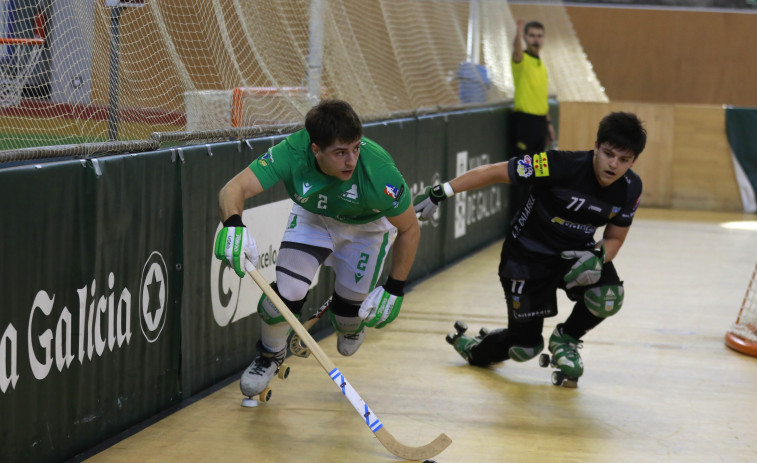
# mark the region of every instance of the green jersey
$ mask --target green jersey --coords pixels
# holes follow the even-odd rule
[[[361,224],[371,222],[380,218],[397,216],[407,209],[411,202],[409,189],[389,154],[375,142],[363,137],[357,163],[351,179],[342,181],[335,177],[326,175],[318,168],[311,146],[310,137],[306,130],[301,130],[288,137],[251,163],[250,167],[264,189],[268,189],[279,181],[283,181],[289,197],[309,212],[329,217],[348,224]]]

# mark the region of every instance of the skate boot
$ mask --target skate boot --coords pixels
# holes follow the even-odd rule
[[[357,351],[364,341],[366,333],[366,328],[364,326],[356,332],[348,333],[338,333],[337,342],[337,349],[340,354],[344,356],[351,356]]]
[[[549,340],[549,351],[553,354],[548,363],[559,370],[552,373],[552,382],[556,385],[562,385],[565,387],[577,387],[578,378],[583,375],[583,364],[578,351],[582,346],[582,341],[576,339],[568,335],[563,333],[563,325],[559,323],[553,332]],[[544,361],[540,359],[540,363],[543,366]]]
[[[289,367],[285,367],[280,370],[285,358],[286,352],[285,348],[277,352],[272,352],[265,348],[259,340],[256,347],[259,354],[241,376],[240,387],[242,394],[248,397],[259,396],[259,401],[266,402],[270,399],[271,393],[268,385],[272,377],[278,373],[281,379],[285,379],[289,372]]]
[[[334,314],[330,311],[329,314],[332,324],[337,332],[337,349],[340,354],[344,356],[350,356],[356,353],[364,341],[366,334],[366,328],[361,317],[346,317]]]
[[[473,347],[481,342],[486,333],[479,332],[479,336],[473,337],[465,335],[468,327],[466,323],[458,320],[454,325],[456,332],[455,334],[448,334],[446,337],[446,341],[453,346],[458,354],[472,365],[476,365],[471,360],[470,352]]]

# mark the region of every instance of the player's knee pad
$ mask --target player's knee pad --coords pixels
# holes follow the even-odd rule
[[[584,294],[584,301],[589,312],[595,316],[601,318],[605,318],[613,315],[619,311],[623,304],[624,290],[622,283],[615,285],[607,285],[594,287],[587,290]]]
[[[272,325],[285,322],[284,318],[269,298],[264,293],[260,299],[258,304],[257,311],[262,321],[269,325]],[[290,301],[281,296],[275,281],[271,286],[294,315],[299,315],[305,302],[306,298],[296,301]]]
[[[363,326],[363,320],[358,315],[360,305],[346,300],[334,293],[329,306],[329,318],[335,330],[340,333],[347,334],[352,334],[361,330]]]
[[[508,354],[509,358],[517,362],[524,362],[534,358],[540,354],[544,348],[544,343],[543,338],[538,344],[534,345],[527,346],[523,345],[515,345],[511,346],[508,350]]]

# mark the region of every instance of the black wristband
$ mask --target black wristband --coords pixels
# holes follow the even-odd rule
[[[436,205],[447,198],[446,194],[445,194],[443,185],[438,184],[430,189],[429,197],[434,204]]]
[[[245,226],[240,215],[238,214],[234,214],[228,218],[224,221],[223,222],[223,226],[226,227],[243,227]]]
[[[404,296],[404,288],[406,281],[396,280],[389,276],[387,280],[384,284],[383,287],[386,291],[395,296],[399,297]]]

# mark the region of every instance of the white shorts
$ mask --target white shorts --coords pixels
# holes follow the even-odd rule
[[[287,241],[330,249],[332,252],[323,264],[335,270],[337,288],[344,288],[356,294],[366,295],[375,287],[390,249],[397,235],[397,230],[385,217],[365,224],[347,224],[331,218],[311,213],[294,203],[282,241]]]

